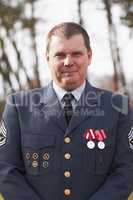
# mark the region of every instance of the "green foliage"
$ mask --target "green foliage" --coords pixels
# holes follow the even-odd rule
[[[133,11],[129,11],[127,12],[126,12],[124,16],[121,17],[122,22],[126,25],[131,28],[133,28]]]
[[[36,19],[34,18],[30,19],[26,19],[24,18],[23,17],[22,22],[23,26],[22,24],[23,28],[26,28],[31,29],[35,26],[36,22]]]
[[[21,50],[19,49],[16,37],[17,31],[23,33],[25,29],[28,29],[31,38],[32,44],[30,47],[29,51],[31,51],[35,52],[34,59],[35,57],[35,61],[33,68],[34,74],[34,78],[37,82],[36,87],[40,87],[40,79],[38,69],[38,60],[36,54],[36,40],[35,42],[36,34],[35,28],[38,18],[37,20],[34,16],[34,12],[35,8],[34,4],[36,0],[0,0],[0,78],[2,78],[4,90],[5,95],[8,90],[13,89],[12,87],[13,87],[12,77],[15,78],[15,81],[18,86],[18,89],[22,89],[25,84],[27,88],[33,88],[32,80],[30,78],[27,71],[27,66],[25,66],[24,61],[24,59]],[[9,57],[9,52],[7,49],[7,40],[11,46],[13,50],[12,57],[13,55],[16,60],[16,66],[17,64],[15,71],[13,68],[12,63]],[[31,10],[31,14],[30,18],[25,15],[26,8],[27,4],[29,6]],[[21,81],[21,75],[22,71],[25,75],[26,83],[23,84]],[[19,24],[19,27],[20,28],[15,28],[18,27],[18,26],[15,25]]]
[[[11,5],[5,5],[7,4],[3,1],[0,1],[0,21],[1,23],[6,29],[7,30],[11,29],[16,21],[20,18],[22,11],[22,7],[23,6],[19,5],[15,7],[14,7]]]
[[[119,3],[123,9],[123,15],[121,17],[122,23],[131,28],[133,28],[133,0],[118,0],[116,1],[114,0],[115,3]]]

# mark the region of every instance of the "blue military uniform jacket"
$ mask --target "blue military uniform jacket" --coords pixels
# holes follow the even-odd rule
[[[110,92],[92,87],[87,81],[84,93],[82,95],[71,120],[68,126],[65,120],[64,114],[56,95],[52,87],[52,83],[44,88],[21,92],[11,95],[7,102],[3,116],[0,145],[0,191],[7,200],[69,200],[126,200],[133,187],[133,152],[132,136],[133,116],[131,110],[127,108],[127,98]],[[87,130],[91,130],[95,133],[103,130],[106,136],[102,141],[103,146],[98,147],[99,137],[90,138],[85,135]],[[88,142],[92,141],[92,146]]]

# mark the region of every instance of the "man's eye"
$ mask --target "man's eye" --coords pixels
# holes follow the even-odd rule
[[[64,58],[66,56],[63,54],[56,54],[55,57],[60,58]]]
[[[77,52],[73,53],[73,56],[77,56],[77,57],[82,55],[82,53],[80,52]]]

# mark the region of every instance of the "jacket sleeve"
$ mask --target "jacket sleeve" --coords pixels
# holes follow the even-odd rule
[[[119,118],[117,126],[116,139],[116,149],[114,159],[111,167],[110,172],[108,177],[104,183],[97,191],[97,192],[90,197],[89,200],[96,200],[100,199],[104,200],[108,199],[109,200],[126,200],[133,189],[133,114],[130,108],[127,115],[121,113],[119,114]]]
[[[5,200],[27,200],[31,199],[34,200],[38,200],[42,199],[39,196],[31,186],[26,179],[25,175],[25,171],[21,151],[21,143],[20,130],[18,116],[17,110],[15,104],[14,106],[13,97],[11,96],[8,100],[8,102],[5,107],[1,124],[0,134],[0,192],[3,196]]]

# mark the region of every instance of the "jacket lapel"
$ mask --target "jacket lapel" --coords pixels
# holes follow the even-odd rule
[[[67,134],[73,133],[71,132],[80,125],[83,121],[87,119],[87,120],[93,116],[95,115],[96,111],[97,111],[99,106],[98,103],[98,98],[97,93],[94,87],[92,87],[87,81],[86,84],[85,90],[81,96],[81,97],[76,108],[69,125],[67,128],[66,133]]]
[[[45,89],[44,93],[42,97],[41,102],[42,103],[44,104],[43,109],[46,117],[50,119],[48,120],[51,120],[60,128],[65,132],[67,125],[64,115],[64,112],[60,104],[56,94],[53,88],[52,83],[52,81]]]
[[[66,120],[64,116],[64,112],[60,104],[57,96],[54,90],[51,82],[48,86],[44,88],[39,107],[41,111],[42,109],[45,116],[45,117],[51,121],[52,120],[54,124],[58,126],[58,127],[64,131],[62,132],[66,134],[65,135],[72,133],[72,131],[80,125],[83,121],[87,119],[87,120],[94,116],[99,106],[98,103],[98,97],[97,90],[93,87],[87,82],[86,83],[85,90],[81,96],[81,97],[75,110],[71,120],[68,126],[67,125]]]

